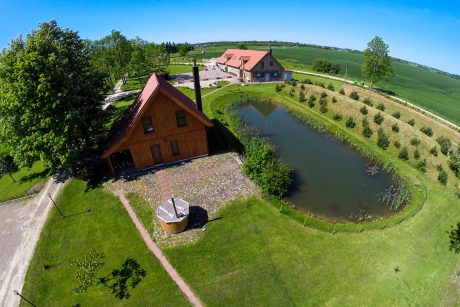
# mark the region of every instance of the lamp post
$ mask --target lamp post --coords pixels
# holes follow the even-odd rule
[[[14,294],[19,296],[20,298],[24,300],[32,306],[36,307],[36,305],[31,302],[26,298],[20,294],[17,290],[14,290]]]
[[[56,204],[52,197],[50,193],[48,193],[48,196],[51,200],[55,207],[58,211],[60,214],[62,218],[66,218],[65,217]]]

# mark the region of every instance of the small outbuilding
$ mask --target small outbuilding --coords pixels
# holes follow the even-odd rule
[[[165,80],[153,73],[149,80],[132,105],[116,122],[112,128],[106,149],[102,156],[106,161],[110,170],[114,174],[125,168],[143,169],[158,165],[207,155],[209,153],[206,129],[214,125],[197,106],[194,102]]]

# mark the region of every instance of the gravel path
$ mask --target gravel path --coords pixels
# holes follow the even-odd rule
[[[136,179],[128,181],[122,179],[106,183],[105,187],[114,192],[121,191],[138,193],[150,204],[154,214],[154,230],[152,236],[155,242],[161,246],[172,246],[181,245],[198,239],[206,229],[205,224],[218,217],[223,205],[240,197],[249,195],[260,194],[259,189],[241,172],[241,162],[237,154],[233,153],[210,156],[198,159],[172,167],[166,168],[160,171],[147,174]],[[189,228],[184,232],[177,234],[170,234],[163,231],[156,217],[156,210],[163,200],[171,196],[179,197],[190,203],[191,218]],[[171,195],[161,195],[165,193],[169,189]],[[161,186],[158,173],[161,175]]]

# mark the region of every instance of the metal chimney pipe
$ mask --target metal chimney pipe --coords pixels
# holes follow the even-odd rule
[[[174,198],[171,198],[172,203],[175,213],[177,219],[179,217],[177,211],[175,203]]]
[[[194,58],[193,63],[194,63],[193,68],[194,85],[195,95],[197,107],[199,111],[202,111],[202,106],[201,91],[199,74],[199,70],[197,64],[196,66],[196,61]]]

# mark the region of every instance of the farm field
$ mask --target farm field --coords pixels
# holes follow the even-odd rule
[[[376,84],[376,86],[385,90],[393,92],[398,96],[460,125],[460,79],[455,79],[428,69],[422,68],[411,64],[393,61],[393,67],[395,71],[395,77],[389,81],[382,81]],[[310,47],[284,47],[272,46],[273,54],[286,68],[307,71],[311,71],[311,65],[314,60],[321,58],[329,60],[335,63],[340,63],[342,70],[340,76],[343,76],[345,68],[345,63],[348,62],[348,74],[351,80],[355,80],[364,81],[360,73],[363,57],[361,53],[349,51],[332,50]],[[202,54],[198,52],[199,47],[195,52],[190,54],[191,57],[196,57],[200,59],[220,56],[226,48],[235,48],[234,44],[226,46],[212,47],[205,48],[206,53]],[[263,46],[250,46],[249,44],[248,48],[266,50],[267,48]]]

